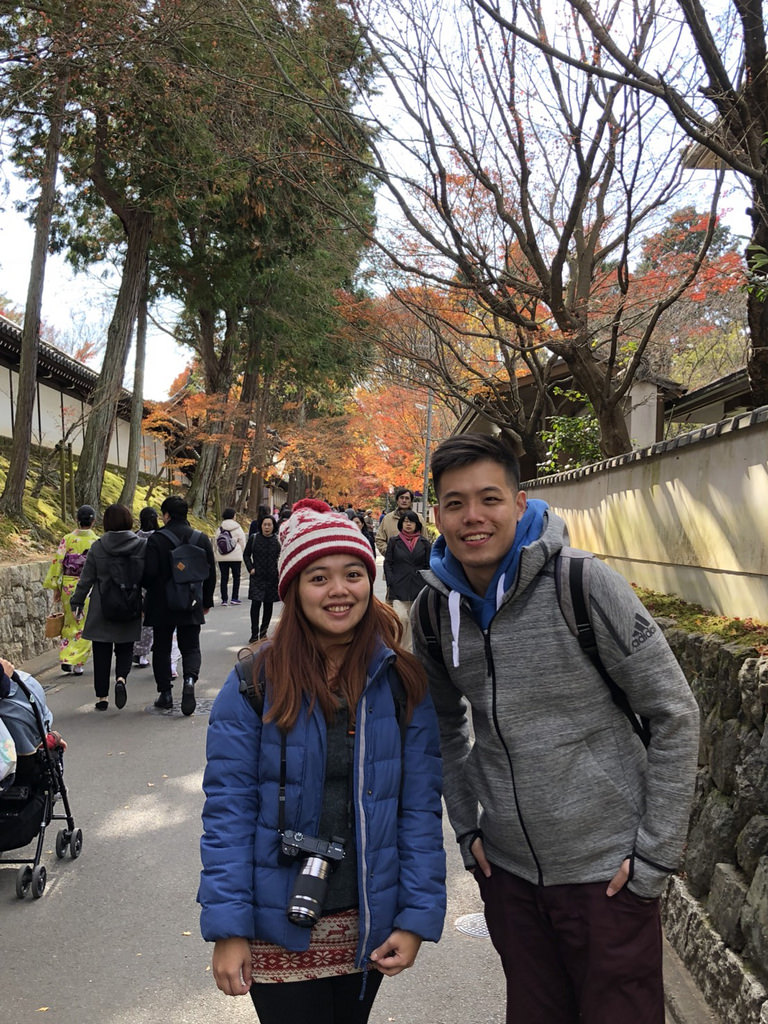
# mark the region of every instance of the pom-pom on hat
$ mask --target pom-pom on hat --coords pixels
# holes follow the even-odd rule
[[[315,499],[304,499],[294,504],[290,518],[284,522],[279,531],[281,548],[278,563],[278,592],[281,600],[291,580],[310,564],[325,556],[348,553],[358,557],[365,566],[372,583],[376,572],[375,559],[369,542],[360,531],[345,514],[334,512],[326,502]]]

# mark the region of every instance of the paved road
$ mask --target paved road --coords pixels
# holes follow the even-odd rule
[[[123,711],[95,712],[90,668],[81,679],[61,676],[52,658],[42,658],[29,667],[44,685],[58,727],[69,743],[64,774],[77,824],[85,834],[81,858],[57,861],[54,852],[56,822],[47,830],[44,859],[49,883],[41,900],[15,898],[15,867],[0,867],[0,1024],[203,1024],[257,1020],[249,999],[227,999],[217,991],[209,969],[210,948],[200,939],[195,898],[198,879],[201,791],[207,711],[240,648],[249,636],[248,604],[212,609],[202,635],[204,662],[198,691],[201,707],[192,718],[153,712],[154,686],[150,669],[134,669],[128,682],[128,703]],[[438,947],[425,946],[414,968],[399,978],[385,980],[370,1023],[432,1024],[503,1024],[503,978],[488,940],[457,931],[454,920],[480,910],[473,882],[460,867],[452,836],[446,836],[453,878],[445,938]]]

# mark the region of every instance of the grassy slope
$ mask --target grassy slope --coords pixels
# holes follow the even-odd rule
[[[52,555],[61,537],[76,527],[71,511],[64,522],[61,517],[58,464],[54,467],[50,481],[44,484],[38,498],[32,497],[32,490],[39,477],[41,456],[34,448],[30,457],[30,466],[24,504],[25,523],[19,523],[4,516],[0,518],[0,562],[7,564],[20,564],[32,559],[39,560]],[[102,490],[101,510],[118,501],[124,481],[114,467],[108,467]],[[150,483],[149,478],[140,477],[133,508],[135,522],[138,527],[139,511],[147,505],[146,496]],[[154,488],[150,504],[157,510],[169,492],[166,484]],[[0,494],[4,486],[8,465],[7,449],[0,452]],[[196,528],[212,534],[217,524],[192,517],[191,521]]]

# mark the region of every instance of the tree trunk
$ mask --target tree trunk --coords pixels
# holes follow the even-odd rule
[[[605,364],[599,364],[589,349],[588,342],[576,337],[572,344],[558,347],[552,346],[553,350],[563,357],[571,371],[576,388],[589,398],[599,425],[601,437],[601,449],[604,457],[609,458],[631,451],[632,446],[621,403],[616,401],[610,383],[606,387],[606,378],[609,372]]]
[[[109,328],[103,364],[96,387],[91,398],[92,409],[89,416],[75,480],[76,499],[79,504],[88,503],[98,508],[116,414],[118,400],[123,382],[131,336],[144,286],[147,258],[153,223],[152,215],[140,210],[123,212],[123,222],[126,229],[128,245],[119,293]]]
[[[259,507],[262,502],[262,492],[264,484],[264,479],[260,471],[256,468],[251,468],[249,478],[250,480],[247,510],[249,516],[252,520],[258,518],[258,511]]]
[[[68,66],[60,74],[57,81],[40,185],[41,189],[35,221],[35,235],[22,334],[17,403],[9,468],[0,504],[0,513],[18,517],[23,516],[23,502],[25,485],[28,473],[36,389],[42,302],[47,252],[56,191],[56,180],[62,133],[62,125],[68,92],[69,72]]]
[[[219,355],[216,351],[215,324],[215,310],[211,307],[198,309],[200,329],[200,352],[206,380],[206,391],[209,397],[217,397],[223,401],[227,400],[232,384],[233,364],[237,341],[238,317],[236,311],[226,311],[226,328]],[[218,416],[208,419],[205,424],[205,431],[208,436],[220,440],[203,440],[200,460],[196,466],[193,479],[186,499],[192,513],[204,516],[215,475],[221,464],[222,452],[221,437],[231,432]]]
[[[749,291],[747,299],[747,314],[750,338],[750,344],[747,366],[753,403],[755,408],[768,404],[768,302],[760,299],[753,291]],[[767,217],[768,188],[765,195],[760,195],[757,186],[754,190],[752,211],[753,233],[746,255],[749,262],[750,247],[760,247],[762,251],[768,252],[768,225],[760,214],[761,209]],[[768,280],[764,284],[768,288]]]
[[[135,364],[128,455],[123,487],[118,501],[132,509],[134,501],[139,471],[139,462],[142,446],[142,428],[144,404],[143,394],[145,366],[148,311],[148,292],[149,280],[147,267],[145,272],[144,285],[139,306],[137,322]]]
[[[198,516],[204,516],[207,507],[210,493],[215,479],[220,457],[220,447],[216,442],[208,441],[203,444],[200,458],[196,466],[193,480],[186,497],[190,512]],[[211,424],[211,432],[217,432],[221,430],[222,424]]]

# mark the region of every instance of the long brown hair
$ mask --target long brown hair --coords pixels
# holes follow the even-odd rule
[[[378,600],[372,593],[363,617],[355,628],[352,642],[347,645],[345,655],[337,676],[335,692],[330,689],[327,680],[327,662],[313,629],[302,610],[298,594],[298,578],[292,580],[284,596],[284,607],[271,643],[255,653],[253,669],[256,678],[263,671],[269,684],[270,707],[264,716],[265,721],[274,721],[280,729],[287,731],[295,724],[300,712],[304,693],[309,697],[311,708],[317,702],[329,722],[338,708],[338,697],[344,697],[353,716],[367,677],[367,668],[380,641],[396,653],[395,669],[400,677],[407,697],[407,715],[410,720],[414,707],[425,697],[427,686],[426,675],[418,659],[401,647],[402,625],[393,610]]]

